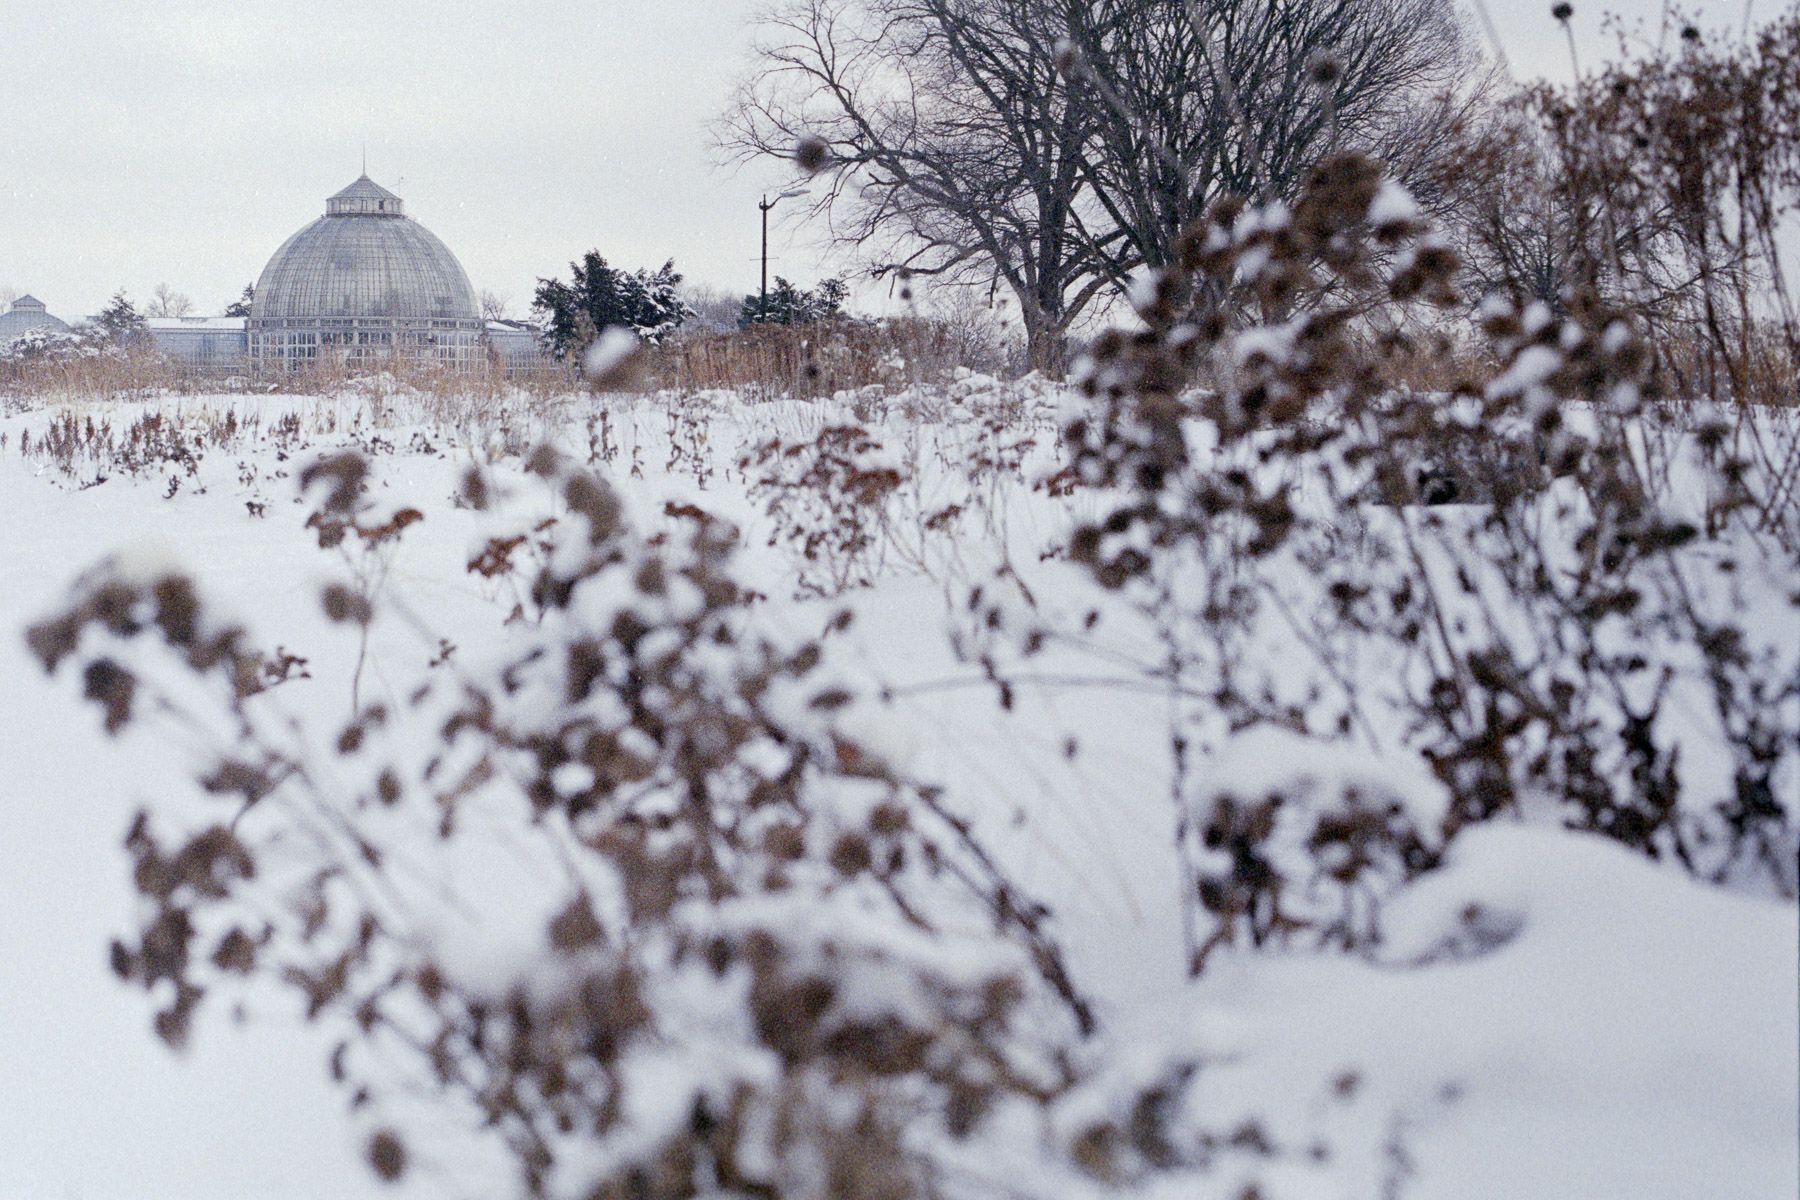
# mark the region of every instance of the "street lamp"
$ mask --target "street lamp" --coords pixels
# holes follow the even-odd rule
[[[782,200],[807,195],[810,189],[803,187],[780,192],[772,201],[765,193],[758,205],[762,216],[761,282],[758,315],[760,319],[767,320],[768,247],[768,212]]]

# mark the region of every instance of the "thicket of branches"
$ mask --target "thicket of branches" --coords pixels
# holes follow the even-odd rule
[[[1230,0],[1224,3],[1147,3],[1137,0],[1075,5],[1027,0],[794,0],[766,14],[755,68],[721,127],[724,145],[741,156],[797,157],[826,181],[814,203],[841,244],[859,249],[876,272],[926,276],[1010,291],[1028,338],[1032,365],[1060,372],[1069,330],[1097,300],[1124,298],[1136,271],[1169,265],[1179,233],[1224,193],[1265,201],[1289,196],[1325,151],[1361,149],[1381,157],[1428,199],[1437,155],[1482,91],[1478,64],[1451,6],[1443,0]]]
[[[1676,50],[1605,68],[1568,91],[1535,88],[1525,103],[1539,130],[1554,221],[1547,227],[1562,265],[1561,294],[1593,292],[1628,309],[1655,342],[1678,395],[1792,405],[1797,397],[1791,380],[1800,361],[1800,329],[1787,275],[1792,256],[1783,252],[1800,195],[1800,15],[1790,11],[1743,42],[1686,24]]]

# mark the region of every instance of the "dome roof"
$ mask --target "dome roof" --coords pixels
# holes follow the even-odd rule
[[[448,247],[418,223],[403,215],[401,198],[363,176],[327,200],[327,214],[298,231],[277,250],[256,282],[251,311],[251,322],[353,318],[387,320],[478,320],[478,304],[466,273]]]

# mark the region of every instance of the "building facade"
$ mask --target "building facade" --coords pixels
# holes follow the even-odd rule
[[[515,376],[563,369],[543,349],[533,328],[517,322],[484,321],[467,275],[449,247],[404,212],[403,200],[364,175],[326,200],[326,214],[297,231],[276,250],[256,281],[248,317],[149,318],[147,328],[155,347],[172,365],[200,375],[277,375],[325,365],[368,368],[396,359],[459,371],[493,368]],[[0,349],[32,330],[65,332],[70,326],[47,313],[42,302],[25,295],[0,316]]]
[[[158,351],[174,364],[198,374],[237,374],[247,369],[246,321],[242,318],[220,317],[180,317],[176,318],[148,318],[147,323],[149,333]]]
[[[246,330],[246,352],[250,368],[259,373],[290,371],[333,359],[352,366],[396,357],[467,370],[485,361],[484,329],[475,294],[464,270],[447,246],[404,212],[403,200],[364,175],[327,200],[325,215],[295,233],[274,253],[256,283]]]

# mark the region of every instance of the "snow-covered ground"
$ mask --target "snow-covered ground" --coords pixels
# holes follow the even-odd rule
[[[408,401],[194,398],[79,410],[120,430],[152,408],[210,428],[229,410],[257,425],[199,453],[193,470],[161,463],[134,475],[72,458],[66,474],[29,447],[68,411],[29,406],[0,425],[0,1070],[0,1196],[135,1200],[271,1200],[394,1194],[366,1171],[362,1135],[324,1072],[328,1042],[282,993],[249,992],[237,1027],[215,1010],[179,1057],[150,1036],[148,1004],[107,970],[107,944],[131,923],[135,900],[120,839],[132,812],[186,793],[201,752],[174,729],[145,726],[111,741],[69,677],[47,680],[21,639],[24,626],[54,610],[77,574],[111,553],[185,564],[260,643],[305,656],[312,676],[281,688],[278,701],[300,715],[346,712],[357,644],[320,612],[319,587],[343,568],[315,544],[293,476],[322,450],[349,444],[370,452],[377,503],[424,514],[399,542],[385,588],[416,621],[378,627],[361,686],[365,695],[404,685],[383,670],[443,636],[472,656],[500,641],[515,594],[465,569],[492,520],[455,502],[464,470],[480,461],[513,490],[518,511],[554,507],[523,471],[522,454],[546,434],[607,475],[646,528],[677,521],[664,506],[691,503],[741,526],[744,582],[767,595],[762,620],[815,635],[833,604],[848,604],[858,619],[836,642],[831,667],[874,698],[846,718],[854,732],[916,778],[943,785],[1019,882],[1051,905],[1075,975],[1120,1046],[1205,1046],[1212,1063],[1194,1095],[1224,1129],[1251,1118],[1282,1139],[1327,1138],[1333,1157],[1280,1195],[1460,1200],[1491,1197],[1758,1200],[1800,1190],[1800,928],[1792,902],[1707,886],[1597,837],[1507,821],[1464,831],[1445,862],[1389,901],[1381,946],[1370,954],[1223,951],[1195,983],[1186,979],[1170,806],[1169,699],[1081,656],[1033,659],[1007,708],[967,658],[967,590],[1009,561],[1043,607],[1079,612],[1095,591],[1074,565],[1042,556],[1096,501],[1035,485],[1055,464],[1057,394],[976,388],[863,414],[906,479],[878,554],[844,568],[874,579],[828,601],[834,582],[796,554],[738,464],[761,443],[856,418],[855,405],[577,398],[554,413],[450,414]],[[446,1198],[496,1194],[501,1167],[452,1115],[418,1153],[405,1194]],[[1455,934],[1473,904],[1504,928],[1487,952],[1414,964]],[[1121,612],[1107,634],[1122,658],[1143,633]],[[1270,742],[1246,770],[1278,771],[1284,746]],[[996,467],[948,472],[980,451]],[[1108,1067],[1124,1079],[1140,1066],[1124,1056]],[[1210,746],[1223,772],[1233,748]]]

